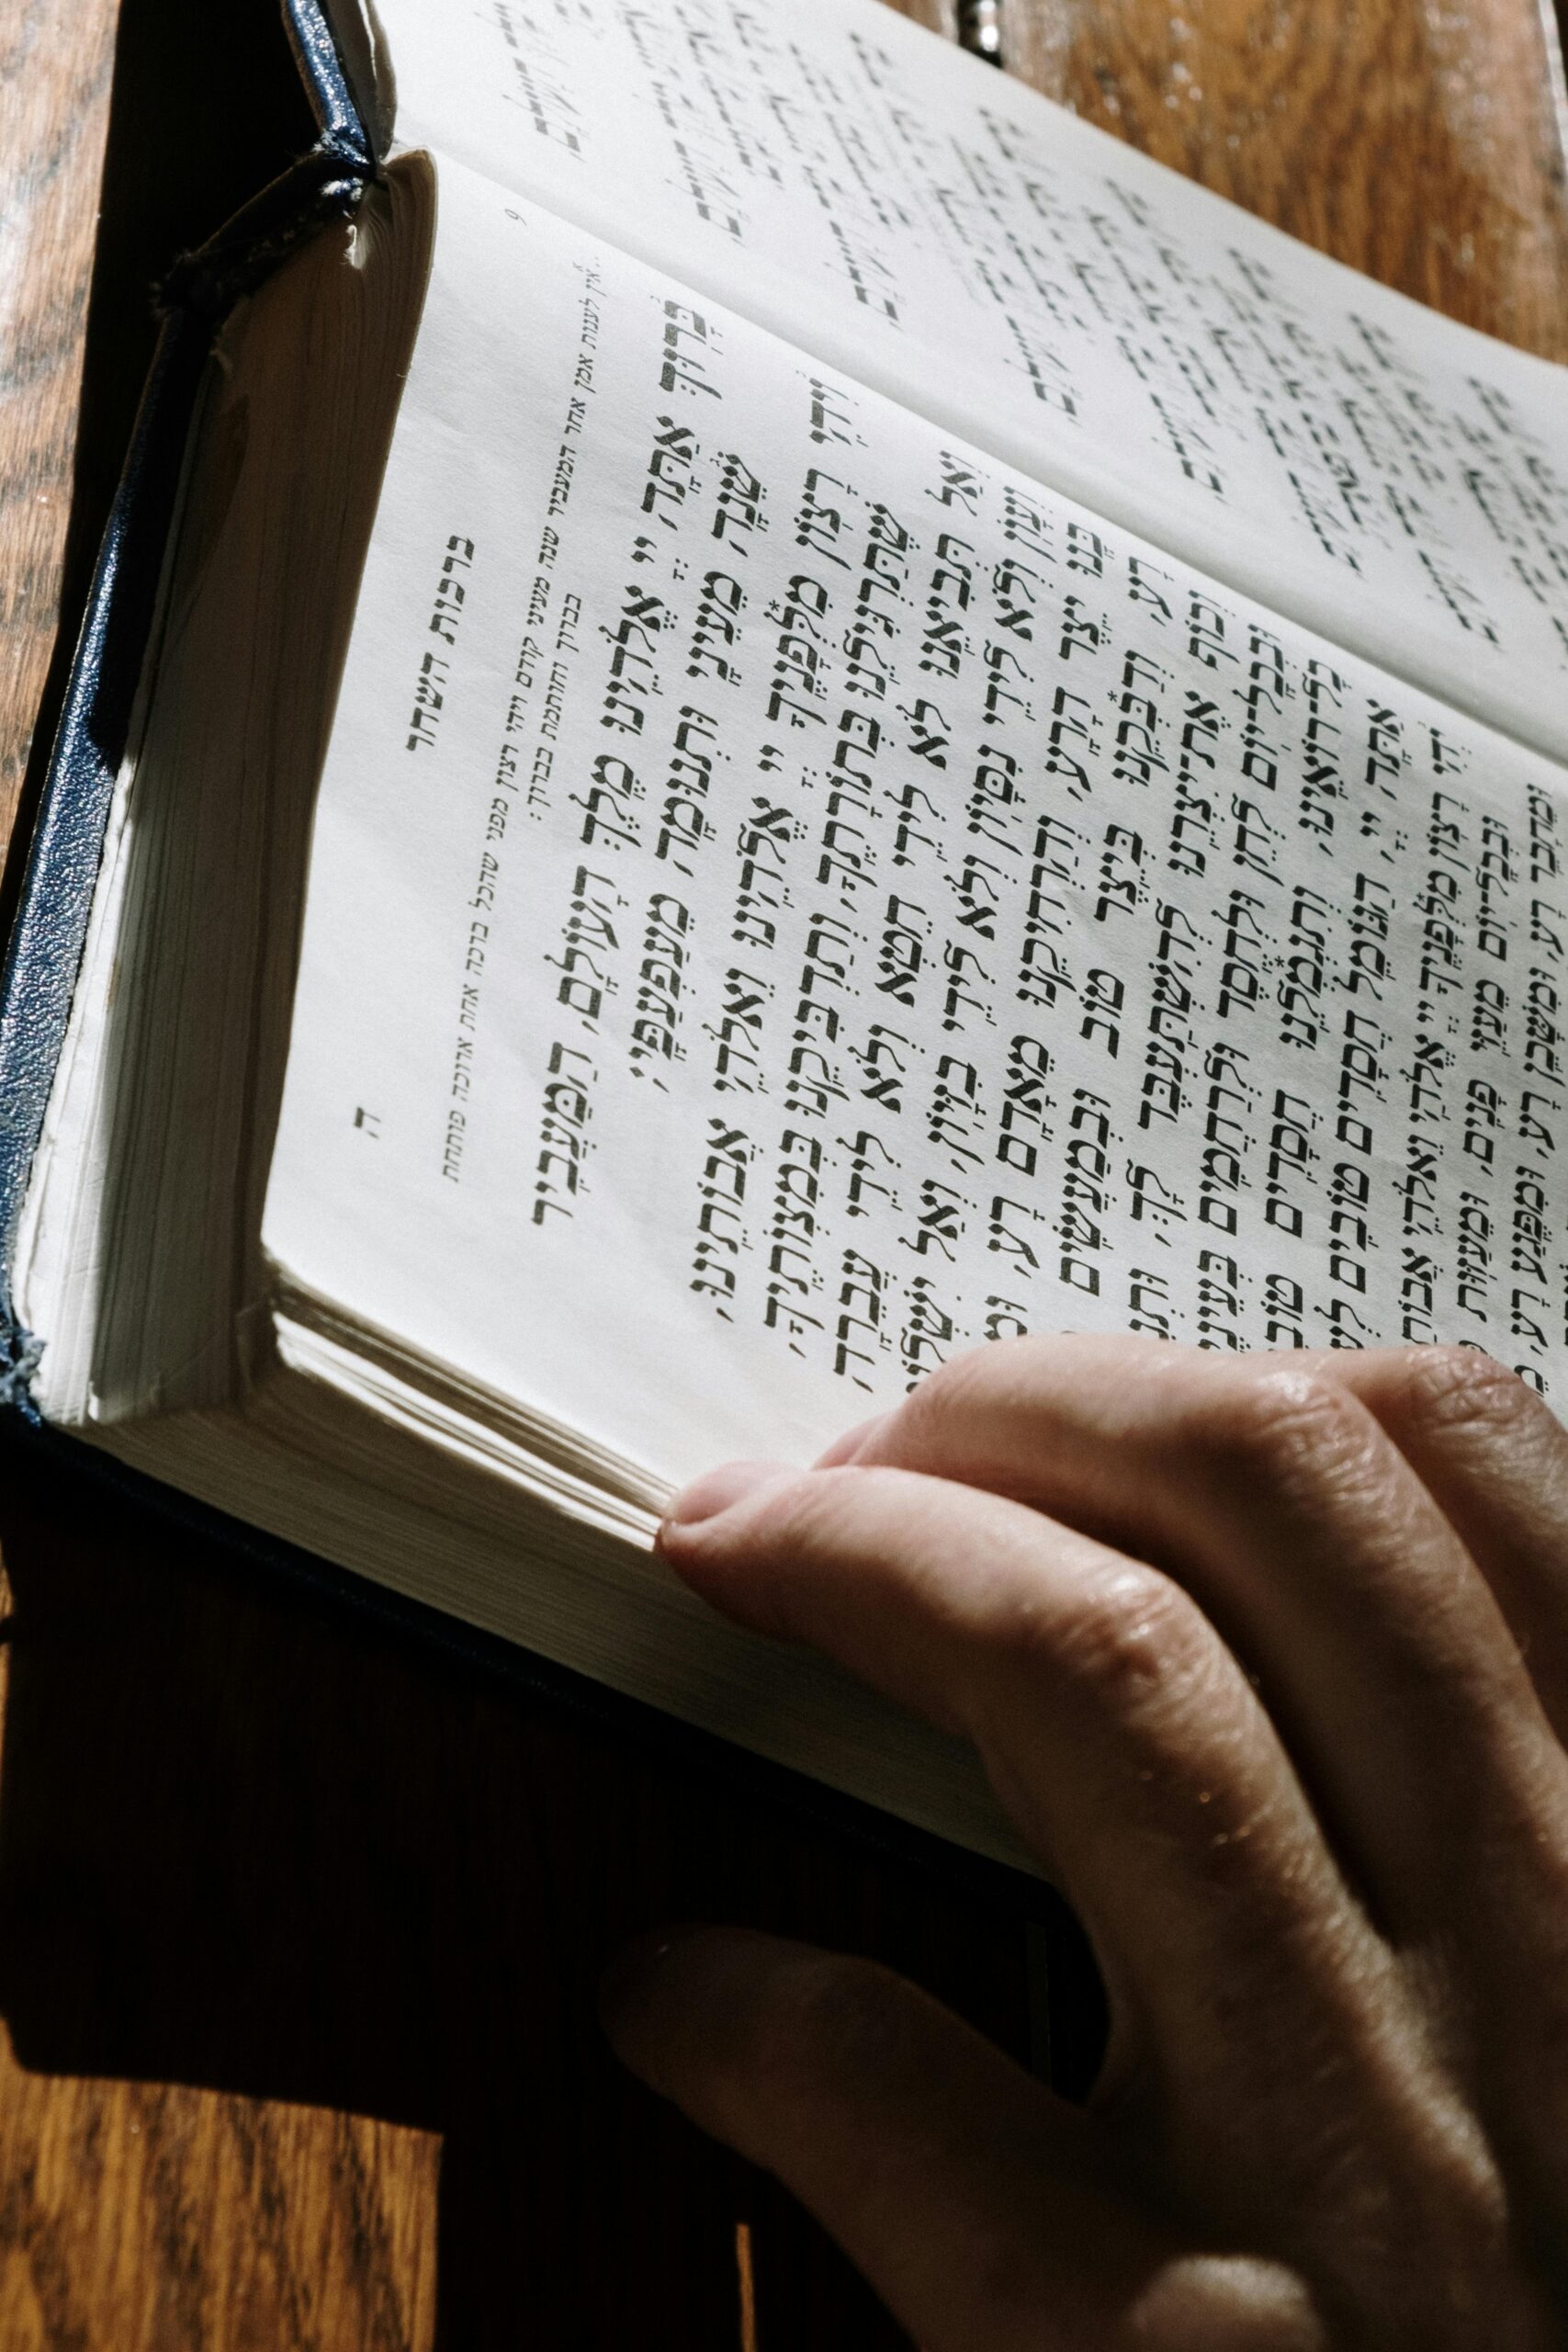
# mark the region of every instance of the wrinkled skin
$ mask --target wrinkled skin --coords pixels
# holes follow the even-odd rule
[[[1087,2111],[1064,2105],[929,1997],[871,1964],[722,1928],[651,1937],[606,1980],[605,2018],[622,2057],[698,2122],[776,2173],[825,2222],[926,2352],[1531,2352],[1568,2338],[1568,1435],[1525,1386],[1476,1351],[1422,1349],[1230,1359],[1126,1338],[1001,1342],[954,1363],[812,1469],[733,1464],[687,1490],[660,1534],[664,1558],[711,1603],[748,1626],[824,1650],[872,1684],[976,1743],[1006,1808],[1088,1925],[1111,1997],[1111,2054]]]

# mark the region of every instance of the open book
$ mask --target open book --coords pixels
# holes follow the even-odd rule
[[[379,0],[374,21],[344,0],[333,32],[378,165],[222,322],[206,368],[60,1055],[12,1250],[36,1410],[161,1481],[985,1853],[1018,1853],[968,1756],[810,1658],[738,1634],[674,1586],[647,1547],[671,1487],[727,1455],[810,1456],[971,1343],[1025,1331],[1131,1329],[1222,1349],[1470,1340],[1559,1400],[1568,1379],[1568,379],[1341,270],[865,0],[722,1]]]

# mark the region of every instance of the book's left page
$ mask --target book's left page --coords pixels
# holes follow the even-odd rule
[[[1135,1329],[1223,1348],[1472,1338],[1561,1395],[1568,1253],[1563,1202],[1562,772],[1262,611],[490,181],[439,164],[435,252],[319,798],[286,1096],[266,1202],[265,1241],[286,1308],[422,1381],[576,1433],[604,1478],[646,1502],[723,1453],[809,1453],[966,1344],[1022,1330]]]
[[[384,463],[420,314],[428,231],[427,173],[412,158],[393,165],[353,212],[306,237],[231,310],[212,341],[192,328],[202,359],[136,689],[101,843],[68,834],[69,854],[94,879],[90,921],[15,1243],[17,1292],[27,1327],[43,1345],[32,1395],[47,1419],[66,1424],[114,1419],[229,1393],[248,1233],[254,1234],[281,1080],[281,1048],[295,967],[304,848]]]

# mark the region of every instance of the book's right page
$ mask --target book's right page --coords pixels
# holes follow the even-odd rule
[[[1559,1146],[1568,1132],[1568,814],[1562,770],[1257,607],[713,306],[697,332],[691,292],[479,176],[439,166],[435,250],[319,796],[282,1117],[263,1235],[286,1311],[528,1442],[559,1430],[639,1507],[724,1454],[810,1456],[970,1343],[1029,1330],[1135,1330],[1220,1349],[1472,1340],[1563,1402],[1568,1231]],[[856,441],[855,493],[825,484],[820,413]]]
[[[396,82],[399,141],[427,144],[576,221],[1240,591],[1555,757],[1568,756],[1568,373],[1447,321],[1293,242],[869,0],[796,0],[763,9],[716,0],[582,0],[535,6],[528,0],[377,0]],[[839,451],[852,481],[854,445]]]

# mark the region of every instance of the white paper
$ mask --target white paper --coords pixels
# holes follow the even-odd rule
[[[434,278],[392,451],[319,807],[286,1102],[267,1202],[265,1244],[291,1280],[669,1481],[729,1453],[807,1454],[972,1340],[1024,1329],[1135,1329],[1217,1346],[1471,1338],[1548,1385],[1562,1379],[1568,1233],[1553,1155],[1562,1122],[1562,773],[1269,616],[488,182],[443,165]]]
[[[1271,230],[869,0],[794,0],[764,9],[714,1],[379,0],[399,84],[399,136],[459,160],[598,232],[1219,578],[1559,758],[1568,754],[1568,379],[1562,370],[1453,324]]]

